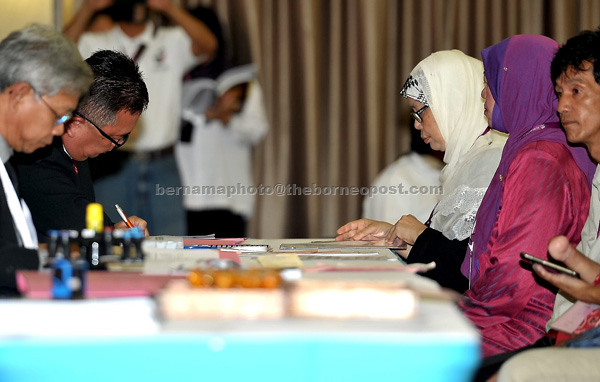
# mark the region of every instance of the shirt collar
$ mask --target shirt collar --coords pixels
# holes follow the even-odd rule
[[[600,189],[600,164],[598,164],[596,168],[596,171],[593,178],[592,183],[595,188]]]
[[[0,158],[4,164],[5,163],[10,159],[10,157],[13,155],[14,151],[8,144],[2,135],[0,135]]]
[[[69,154],[65,146],[64,145],[63,143],[62,146],[63,150],[70,159],[73,160],[72,156]]]

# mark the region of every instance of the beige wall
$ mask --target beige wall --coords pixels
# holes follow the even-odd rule
[[[54,25],[54,8],[55,0],[0,0],[0,40],[7,36],[10,32],[21,28],[30,23],[34,22],[51,25]],[[73,13],[74,4],[76,0],[62,0],[61,2],[63,9],[63,20],[69,20]]]
[[[19,29],[30,23],[35,22],[46,24],[53,24],[53,14],[54,0],[2,0],[0,15],[0,39],[2,39],[12,31]]]

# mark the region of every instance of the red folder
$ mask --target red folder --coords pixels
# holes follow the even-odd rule
[[[96,271],[89,271],[87,274],[87,284],[86,297],[95,298],[126,297],[149,296],[154,295],[167,284],[170,280],[186,278],[185,276],[177,275],[146,275],[136,272],[118,272]],[[19,271],[17,274],[17,285],[18,289],[25,297],[30,298],[42,299],[51,298],[51,294],[52,284],[50,271]]]

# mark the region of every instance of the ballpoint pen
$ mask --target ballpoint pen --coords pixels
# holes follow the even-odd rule
[[[122,220],[124,221],[128,228],[133,228],[133,225],[127,216],[122,209],[118,204],[115,204],[115,207]]]

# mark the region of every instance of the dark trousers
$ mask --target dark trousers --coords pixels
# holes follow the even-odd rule
[[[214,233],[217,238],[229,238],[246,237],[246,221],[243,216],[233,213],[228,210],[221,209],[219,210],[209,210],[197,211],[187,210],[187,235],[205,235]]]

